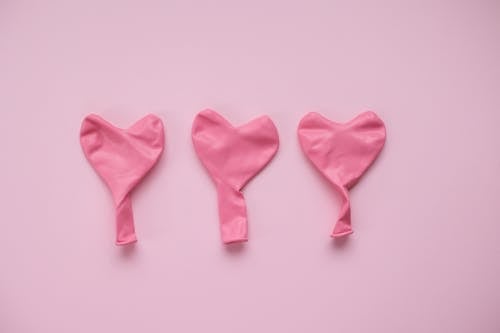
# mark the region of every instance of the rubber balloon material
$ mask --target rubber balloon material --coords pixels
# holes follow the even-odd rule
[[[224,243],[242,242],[248,240],[248,227],[246,206],[244,197],[241,191],[247,183],[263,169],[276,154],[279,144],[279,139],[277,130],[271,119],[265,115],[253,120],[242,126],[235,127],[215,111],[208,109],[199,113],[194,120],[192,130],[193,145],[198,156],[213,180],[217,191],[221,238]]]
[[[164,149],[164,128],[161,119],[151,114],[144,117],[127,129],[117,128],[96,114],[90,114],[83,120],[80,133],[80,142],[86,157],[95,170],[104,181],[110,190],[112,194],[116,210],[116,245],[123,245],[137,241],[134,224],[131,196],[133,190],[158,161]]]
[[[378,156],[385,143],[386,137],[386,130],[383,122],[374,112],[368,111],[359,115],[350,121],[343,124],[332,121],[315,112],[307,113],[299,123],[298,132],[299,141],[304,153],[312,163],[340,194],[342,198],[342,204],[339,216],[332,232],[331,237],[341,237],[352,233],[349,191],[358,181]]]

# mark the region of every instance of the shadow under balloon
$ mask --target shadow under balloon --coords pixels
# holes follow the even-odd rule
[[[225,253],[226,253],[231,256],[241,256],[246,250],[247,245],[245,244],[248,242],[233,242],[235,243],[223,244]]]
[[[119,251],[122,258],[126,260],[133,260],[137,255],[138,251],[138,247],[137,242],[133,242],[135,243],[132,243],[124,245],[120,245]]]
[[[341,237],[333,238],[330,240],[330,247],[334,250],[339,251],[337,250],[342,250],[348,248],[351,242],[350,237],[351,236],[345,236]]]

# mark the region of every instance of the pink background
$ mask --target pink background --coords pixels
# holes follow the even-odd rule
[[[1,144],[0,332],[344,332],[500,332],[500,129],[500,3],[494,0],[446,1],[229,1],[0,1],[0,138]],[[210,106],[238,125],[260,114],[270,114],[279,130],[282,145],[275,159],[245,190],[250,220],[250,241],[244,247],[223,247],[219,238],[215,189],[191,148],[190,129],[195,113]],[[112,197],[85,159],[77,140],[81,119],[89,112],[97,113],[123,128],[149,111],[161,116],[166,125],[167,150],[157,167],[136,192],[133,199],[139,243],[133,248],[115,247]],[[296,138],[296,125],[303,114],[314,109],[335,120],[344,121],[367,109],[374,109],[386,122],[389,137],[382,155],[352,194],[354,234],[344,243],[335,243],[328,237],[339,208],[338,198],[303,157]]]

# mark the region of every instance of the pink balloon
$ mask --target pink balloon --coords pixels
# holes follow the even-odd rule
[[[194,120],[192,131],[192,138],[195,150],[199,158],[209,173],[215,184],[218,196],[218,205],[220,221],[221,240],[225,243],[248,241],[246,204],[241,190],[247,183],[267,165],[277,152],[279,141],[277,130],[270,118],[266,116],[262,116],[253,120],[242,126],[234,127],[225,119],[214,111],[208,109],[199,113]]]
[[[164,148],[164,129],[162,121],[156,116],[151,114],[144,117],[127,129],[118,128],[96,115],[91,114],[83,120],[80,135],[80,141],[85,155],[90,163],[107,185],[111,192],[114,200],[116,211],[116,245],[123,245],[137,241],[135,232],[132,205],[130,195],[132,191],[157,162]]]
[[[384,145],[386,137],[386,131],[383,121],[373,112],[368,111],[361,114],[347,123],[343,124],[331,121],[318,113],[312,112],[304,116],[299,125],[298,132],[299,141],[304,152],[311,162],[342,196],[343,201],[340,213],[331,236],[340,237],[352,233],[349,195],[348,190],[353,187],[377,157]]]

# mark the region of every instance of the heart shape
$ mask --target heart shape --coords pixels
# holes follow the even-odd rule
[[[116,210],[116,245],[128,244],[136,241],[133,214],[130,193],[141,181],[157,162],[164,148],[164,128],[161,119],[151,114],[144,117],[125,130],[117,127],[97,115],[91,114],[83,119],[80,134],[80,142],[85,155],[89,162],[104,181],[112,193]]]
[[[318,113],[312,112],[305,115],[299,123],[298,132],[299,141],[303,151],[312,163],[320,172],[342,195],[343,201],[338,220],[332,233],[332,237],[339,237],[352,233],[350,210],[350,203],[348,190],[354,186],[378,156],[384,145],[386,137],[386,130],[383,122],[374,112],[368,111],[343,124],[331,121]]]
[[[279,139],[277,130],[271,119],[266,116],[259,117],[239,127],[235,127],[215,111],[207,109],[198,114],[194,120],[192,130],[192,138],[195,151],[216,185],[218,196],[218,202],[221,236],[224,243],[230,243],[248,240],[246,205],[241,191],[245,185],[263,169],[276,154],[279,144]]]

